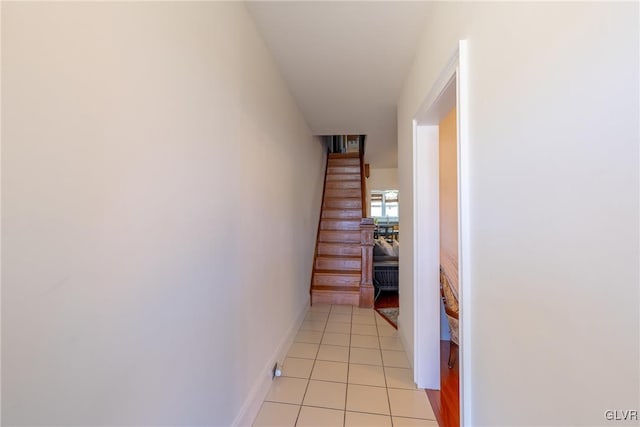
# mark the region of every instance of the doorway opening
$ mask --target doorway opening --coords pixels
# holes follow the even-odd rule
[[[414,117],[414,137],[413,141],[414,159],[414,284],[414,378],[419,387],[427,389],[436,416],[440,415],[442,425],[458,425],[471,408],[464,398],[470,388],[468,378],[470,355],[469,336],[465,327],[469,318],[468,241],[468,194],[469,184],[467,160],[468,156],[466,64],[466,42],[460,41],[458,47]]]
[[[400,310],[399,303],[399,262],[400,250],[399,195],[397,177],[397,169],[372,169],[367,183],[369,192],[368,196],[369,216],[373,218],[375,224],[374,235],[373,260],[373,285],[375,289],[374,302],[374,309],[393,326],[397,329],[397,321]]]

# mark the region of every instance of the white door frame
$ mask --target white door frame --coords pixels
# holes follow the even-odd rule
[[[460,368],[460,413],[462,426],[471,421],[470,381],[471,341],[469,324],[470,314],[470,287],[469,197],[470,193],[468,121],[467,42],[463,39],[458,45],[448,64],[444,68],[413,118],[413,145],[414,249],[413,261],[414,277],[414,378],[419,387],[440,390],[440,348],[439,233],[438,126],[441,119],[455,106],[457,110],[458,219],[458,239],[460,314],[459,324],[460,344],[459,364]]]

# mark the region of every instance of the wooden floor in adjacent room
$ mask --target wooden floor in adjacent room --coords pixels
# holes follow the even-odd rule
[[[399,295],[397,291],[382,291],[378,297],[375,301],[375,308],[382,308],[399,307]]]
[[[459,371],[458,360],[451,370],[447,366],[449,355],[449,341],[441,341],[441,390],[426,390],[426,392],[437,419],[439,426],[444,427],[457,427],[460,425],[459,402]]]

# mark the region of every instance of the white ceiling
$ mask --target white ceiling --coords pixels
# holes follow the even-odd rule
[[[411,64],[429,7],[428,2],[341,2],[329,1],[307,2],[279,2],[262,1],[246,3],[266,43],[272,52],[296,101],[313,133],[319,135],[346,134],[367,134],[366,159],[374,168],[397,167],[397,150],[396,103],[405,77]]]

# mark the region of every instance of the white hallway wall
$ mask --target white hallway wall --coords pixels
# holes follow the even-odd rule
[[[308,288],[322,187],[323,156],[320,142],[312,137],[242,3],[2,3],[2,393],[3,425],[230,425],[286,333],[308,301]]]
[[[366,179],[367,201],[367,206],[369,217],[370,215],[370,194],[372,190],[387,190],[398,189],[398,173],[397,168],[370,168],[370,177]]]
[[[367,190],[390,190],[398,188],[398,172],[397,168],[370,168],[370,175],[367,181]]]
[[[403,256],[400,261],[401,332],[409,343],[413,333],[412,314],[412,118],[461,39],[467,39],[469,52],[470,200],[472,363],[468,425],[601,425],[606,409],[638,408],[639,396],[639,209],[638,4],[582,3],[442,3],[434,3],[418,52],[398,103],[399,179],[402,198]]]

